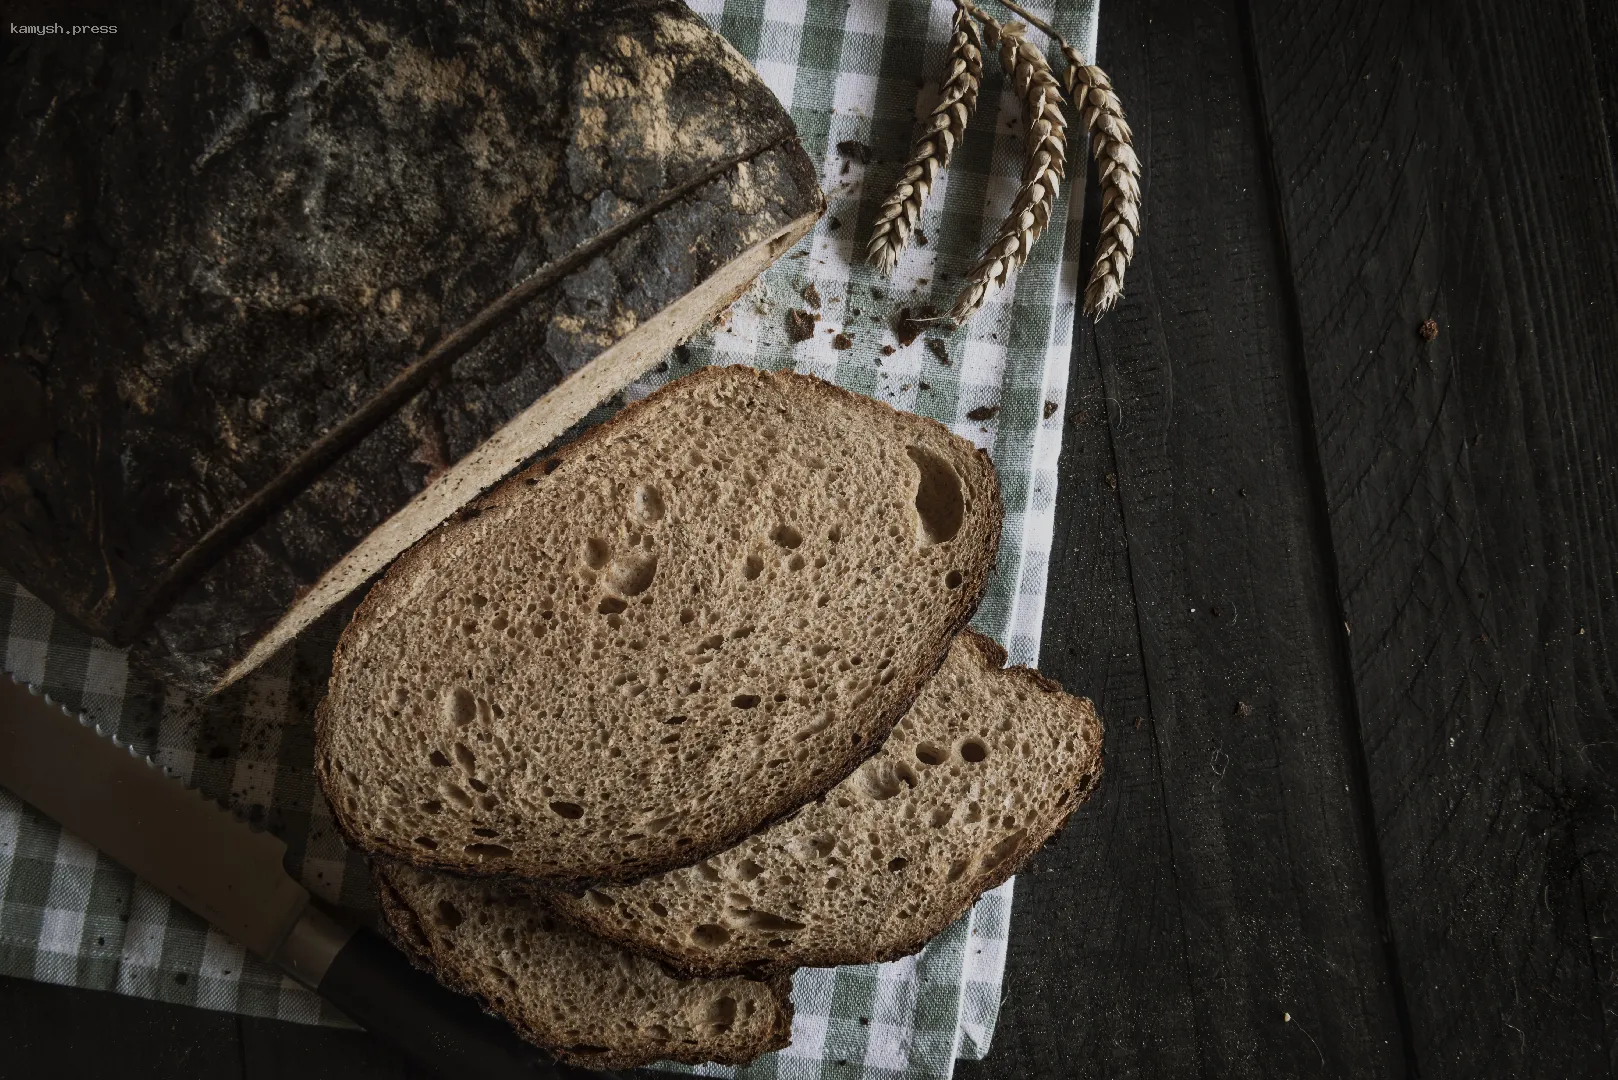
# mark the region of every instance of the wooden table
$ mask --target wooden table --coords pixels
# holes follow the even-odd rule
[[[1618,1013],[1618,394],[1618,5],[1606,0],[1383,2],[1106,0],[1099,53],[1129,107],[1145,169],[1146,231],[1119,310],[1076,336],[1044,646],[1045,670],[1096,700],[1108,721],[1106,779],[1097,798],[1018,880],[1004,1011],[989,1062],[960,1067],[962,1077],[1597,1076],[1614,1072]],[[0,1077],[394,1078],[412,1074],[363,1033],[319,1030],[10,981],[0,983]]]

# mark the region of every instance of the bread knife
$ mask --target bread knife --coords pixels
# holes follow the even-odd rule
[[[310,894],[284,869],[285,844],[267,832],[255,832],[223,808],[95,725],[8,674],[0,680],[0,784],[222,931],[335,1005],[353,1020],[442,1076],[459,1080],[557,1080],[611,1075],[562,1065],[520,1039],[506,1023],[481,1011],[473,1000],[445,989],[370,929],[344,925],[312,902]]]

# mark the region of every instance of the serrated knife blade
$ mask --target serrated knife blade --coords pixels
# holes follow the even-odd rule
[[[254,832],[196,789],[189,789],[155,763],[35,689],[8,678],[0,679],[0,783],[261,957],[274,958],[309,904],[311,895],[284,870],[285,844],[267,832]]]
[[[32,686],[6,673],[0,679],[0,784],[265,959],[275,963],[361,1024],[445,1077],[502,1080],[611,1076],[560,1065],[519,1039],[504,1022],[480,1011],[472,1000],[446,990],[371,931],[343,925],[324,912],[284,868],[285,844],[266,832],[255,832],[225,809]]]

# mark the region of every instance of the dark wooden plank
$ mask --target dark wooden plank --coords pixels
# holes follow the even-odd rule
[[[1412,1044],[1422,1076],[1595,1076],[1612,1072],[1618,807],[1613,634],[1618,633],[1618,374],[1612,354],[1618,331],[1618,196],[1600,86],[1613,75],[1593,58],[1588,14],[1609,4],[1521,4],[1514,0],[1453,0],[1427,5],[1350,2],[1327,6],[1252,0],[1250,30],[1298,304],[1298,314],[1397,958],[1409,1004]],[[1424,343],[1416,327],[1431,316],[1438,338]]]
[[[165,1080],[181,1076],[201,1080],[243,1080],[243,1070],[235,1016],[93,991],[81,990],[0,977],[0,1077],[36,1080],[80,1080],[115,1076],[123,1080]]]
[[[425,1073],[365,1032],[248,1017],[94,991],[0,977],[0,1076],[47,1080],[115,1077],[124,1080],[187,1078],[191,1080],[428,1080]]]
[[[1099,53],[1125,100],[1145,165],[1147,223],[1124,304],[1094,330],[1083,329],[1073,375],[1073,409],[1096,410],[1104,435],[1072,427],[1064,462],[1044,663],[1066,685],[1103,696],[1109,770],[1097,800],[1019,883],[1002,1028],[986,1066],[965,1075],[1390,1075],[1403,1071],[1404,1053],[1392,982],[1380,937],[1343,654],[1330,629],[1334,612],[1283,272],[1239,10],[1228,4],[1158,3],[1108,7]],[[1128,639],[1113,624],[1132,591]]]
[[[1162,778],[1148,715],[1147,691],[1107,419],[1108,403],[1092,341],[1086,336],[1072,364],[1064,411],[1064,433],[1041,653],[1043,670],[1094,701],[1106,724],[1104,778],[1097,793],[1017,879],[1000,1020],[988,1061],[958,1064],[959,1080],[1072,1075],[1100,1076],[1193,1076],[1199,1062],[1184,925],[1178,900]]]

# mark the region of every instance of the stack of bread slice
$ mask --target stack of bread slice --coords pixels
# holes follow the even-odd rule
[[[395,937],[422,963],[567,1061],[619,1068],[659,1060],[744,1062],[790,1038],[789,975],[794,968],[891,960],[919,949],[1049,839],[1093,788],[1101,772],[1101,726],[1090,704],[1027,668],[1006,669],[1003,650],[966,627],[993,569],[1003,510],[989,457],[942,426],[806,376],[721,366],[679,379],[498,488],[403,555],[372,590],[343,635],[318,721],[317,771],[344,835],[373,856],[384,912]]]

